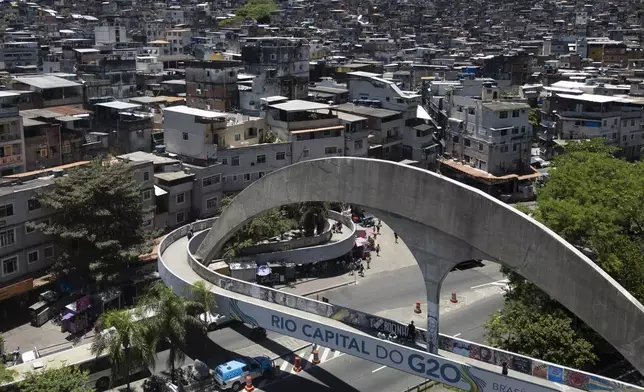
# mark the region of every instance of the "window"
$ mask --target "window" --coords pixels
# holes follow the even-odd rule
[[[257,164],[267,163],[266,162],[266,155],[258,155],[257,158]]]
[[[45,148],[43,148],[38,150],[38,153],[41,158],[46,158],[48,155],[48,150]]]
[[[226,158],[222,158],[221,162],[223,165],[227,165],[228,163],[228,159]]]
[[[249,173],[245,173],[244,175],[243,173],[243,178],[245,182],[249,182],[251,179],[251,174]]]
[[[35,229],[30,227],[28,224],[28,223],[32,223],[31,222],[27,222],[26,224],[25,222],[25,233],[28,234],[32,233],[36,230]]]
[[[513,151],[515,152],[519,150],[520,149],[520,145],[519,143],[515,143],[514,145],[513,143]]]
[[[261,171],[259,172],[258,173],[258,178],[263,178],[261,177],[265,176],[265,172]]]
[[[501,130],[500,131],[500,135],[502,136],[506,136],[507,134],[507,129],[503,129]]]
[[[631,121],[631,126],[635,126],[635,121],[633,118]]]
[[[625,135],[622,136],[622,140],[624,143],[627,139],[627,136]]]
[[[469,107],[468,110],[468,114],[473,115],[475,114],[475,109],[473,107]]]
[[[501,145],[500,147],[500,151],[503,152],[508,152],[509,147],[507,146],[509,145]]]
[[[526,132],[526,128],[527,127],[523,126],[521,128],[521,133],[525,133]]]
[[[183,212],[178,212],[176,215],[176,223],[183,223],[185,220],[185,213]]]
[[[203,178],[202,181],[202,187],[205,187],[220,183],[221,179],[221,175],[219,174],[217,174],[215,175]]]
[[[183,204],[185,201],[185,193],[181,193],[176,195],[176,203],[179,204]]]
[[[333,146],[329,147],[325,147],[325,154],[328,155],[335,154],[339,151],[338,150],[337,146]]]
[[[148,170],[147,172],[146,170],[143,174],[143,179],[144,181],[148,181],[150,177]]]
[[[253,127],[249,127],[248,130],[248,136],[251,137],[256,137],[257,135],[257,128]]]
[[[453,136],[452,138],[452,142],[455,143],[459,143],[459,136]]]
[[[471,145],[471,141],[470,139],[466,139],[465,137],[464,141],[464,145],[467,147],[470,147]]]
[[[277,152],[276,155],[276,160],[284,160],[285,158],[285,152]]]
[[[188,133],[184,132],[183,131],[182,138],[183,136],[183,140],[188,140],[189,138]]]
[[[33,198],[28,200],[28,209],[29,211],[33,211],[41,209],[41,204],[37,199]]]
[[[516,118],[519,117],[520,113],[519,110],[513,110],[512,115],[512,117]]]
[[[12,216],[14,215],[13,206],[13,204],[8,204],[6,205],[0,206],[0,218]]]
[[[227,181],[227,176],[222,176],[222,183],[226,183]]]
[[[33,263],[38,261],[39,257],[39,253],[36,249],[36,251],[29,252],[27,255],[28,263],[29,264]]]
[[[206,209],[213,209],[217,208],[218,204],[218,198],[216,197],[212,197],[214,198],[207,199],[206,202]]]
[[[359,150],[363,148],[363,140],[356,140],[354,143],[354,148],[355,150]]]
[[[52,258],[54,255],[54,248],[53,246],[49,246],[44,248],[44,257],[45,259]]]
[[[508,112],[506,111],[503,111],[499,112],[499,117],[500,119],[504,119],[508,118]]]
[[[310,150],[306,149],[305,148],[302,152],[302,157],[306,158],[310,156]]]
[[[463,106],[458,106],[457,111],[459,112],[463,112]]]
[[[15,229],[12,229],[14,228],[6,230],[0,231],[0,247],[8,246],[14,244],[15,242]]]
[[[232,177],[232,181],[236,182],[237,180],[237,175],[233,175]]]
[[[239,166],[240,164],[240,158],[239,156],[235,156],[231,158],[231,166]]]
[[[3,276],[7,276],[16,273],[18,270],[18,256],[14,256],[3,260],[2,259]]]
[[[143,200],[146,201],[151,199],[151,190],[144,190],[142,193]]]
[[[483,151],[483,145],[482,143],[478,143],[478,149],[479,151]]]
[[[240,141],[241,139],[241,134],[235,134],[234,136],[234,140],[236,141]]]
[[[517,127],[513,127],[511,133],[514,134],[518,134],[519,132],[519,128]]]

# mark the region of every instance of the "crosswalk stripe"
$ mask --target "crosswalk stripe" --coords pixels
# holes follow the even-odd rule
[[[343,355],[343,353],[339,351],[335,351],[334,357],[332,358],[337,358],[342,355]]]
[[[325,348],[324,353],[323,351],[321,358],[320,356],[320,361],[322,362],[326,361],[327,357],[331,351],[331,349],[329,348]]]
[[[281,372],[282,371],[285,371],[286,369],[290,364],[288,361],[284,360],[280,367]]]

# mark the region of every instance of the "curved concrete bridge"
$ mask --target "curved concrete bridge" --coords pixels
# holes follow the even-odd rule
[[[545,226],[486,194],[473,188],[428,171],[387,161],[358,158],[330,158],[302,162],[275,171],[253,183],[236,197],[215,223],[197,251],[200,260],[208,262],[216,256],[225,242],[251,218],[271,208],[291,203],[309,201],[334,201],[364,206],[378,214],[403,238],[418,262],[426,282],[428,305],[429,350],[436,353],[438,324],[438,298],[441,282],[454,265],[464,260],[482,258],[500,263],[515,270],[569,309],[604,337],[640,372],[644,371],[644,307],[618,283],[575,248]]]

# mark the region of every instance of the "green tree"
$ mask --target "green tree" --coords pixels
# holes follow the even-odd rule
[[[249,0],[241,7],[234,11],[235,17],[226,19],[219,23],[221,27],[231,26],[236,25],[242,22],[246,19],[256,20],[259,24],[269,23],[271,14],[280,10],[273,0]]]
[[[194,283],[190,288],[190,293],[192,297],[191,303],[194,309],[188,309],[189,313],[193,314],[193,316],[197,316],[202,313],[207,312],[212,313],[217,306],[215,296],[211,290],[211,286],[204,281],[201,280]],[[205,331],[207,328],[207,320],[203,320],[203,327]]]
[[[533,126],[539,126],[540,122],[540,119],[538,111],[536,108],[530,108],[529,111],[529,117],[528,115],[529,123]]]
[[[17,373],[15,370],[8,368],[2,363],[0,363],[0,385],[6,383],[12,382]]]
[[[153,332],[158,342],[166,342],[170,345],[167,363],[171,370],[171,377],[174,383],[175,375],[175,371],[177,362],[182,362],[185,358],[185,351],[187,334],[188,328],[195,328],[199,330],[203,330],[203,324],[195,317],[189,313],[188,309],[194,305],[184,298],[174,295],[171,289],[162,282],[158,282],[152,285],[146,294],[141,300],[141,306],[144,311],[155,314],[155,317],[151,318],[149,322]]]
[[[252,219],[230,239],[224,247],[224,257],[228,258],[237,256],[243,248],[254,245],[263,240],[280,235],[298,226],[293,219],[289,219],[283,211],[279,208],[274,208]]]
[[[514,352],[572,367],[581,368],[593,364],[597,358],[593,350],[593,345],[578,335],[572,327],[572,319],[560,311],[549,314],[531,310],[528,306],[520,302],[513,301],[506,304],[503,309],[496,312],[486,324],[486,339],[489,344]]]
[[[20,392],[49,392],[53,391],[66,392],[91,392],[95,390],[87,385],[88,377],[88,373],[80,371],[77,367],[71,366],[72,367],[52,368],[47,368],[42,371],[28,373],[25,380],[20,383]]]
[[[65,277],[78,287],[91,283],[110,283],[136,261],[139,254],[144,253],[148,237],[142,228],[144,210],[142,204],[141,189],[133,179],[133,169],[129,164],[123,163],[104,164],[96,161],[85,166],[69,171],[68,175],[56,179],[54,186],[45,190],[39,194],[39,202],[54,213],[51,223],[42,223],[29,226],[52,236],[59,251],[51,270],[56,276]]]
[[[91,347],[92,353],[99,355],[107,351],[109,359],[112,365],[112,380],[124,378],[128,391],[130,387],[130,370],[133,364],[146,367],[155,365],[156,353],[156,343],[152,332],[147,322],[142,320],[143,313],[139,308],[134,311],[128,310],[115,310],[106,312],[99,318],[99,324],[103,332],[96,334]]]
[[[619,282],[640,301],[644,301],[644,211],[641,207],[641,202],[644,198],[644,162],[631,163],[613,156],[616,151],[601,139],[571,143],[566,146],[567,153],[557,156],[550,171],[550,179],[540,191],[534,216],[590,257],[595,263]],[[524,353],[532,352],[538,357],[544,359],[558,348],[572,352],[585,350],[588,342],[592,346],[591,352],[600,357],[617,353],[612,347],[580,320],[538,288],[513,271],[502,269],[509,280],[510,291],[506,295],[504,310],[507,319],[502,322],[490,322],[487,326],[487,332],[491,343],[510,350],[517,349],[517,345],[506,339],[498,338],[504,335],[504,325],[515,326],[521,321],[508,319],[529,319],[537,327],[549,322],[560,326],[566,334],[551,336],[529,328],[520,330]],[[593,362],[588,354],[579,354],[586,366]],[[566,362],[565,356],[559,362],[575,366],[583,366],[574,361]]]

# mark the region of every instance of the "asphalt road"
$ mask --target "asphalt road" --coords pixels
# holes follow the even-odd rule
[[[401,392],[424,381],[420,378],[364,360],[348,355],[343,355],[262,388],[262,391],[271,392],[305,390],[309,392],[374,392],[378,391]],[[320,294],[334,303],[369,312],[387,315],[383,310],[408,307],[425,296],[425,287],[416,265],[399,269],[394,272],[381,273],[371,277],[367,276],[356,286],[351,285]],[[480,299],[471,305],[440,315],[440,332],[476,342],[483,342],[483,325],[493,312],[501,308],[503,304],[503,298],[501,294]],[[448,298],[453,290],[466,295],[477,287],[502,280],[498,265],[487,263],[484,267],[451,272],[446,278],[442,287],[441,298]]]

